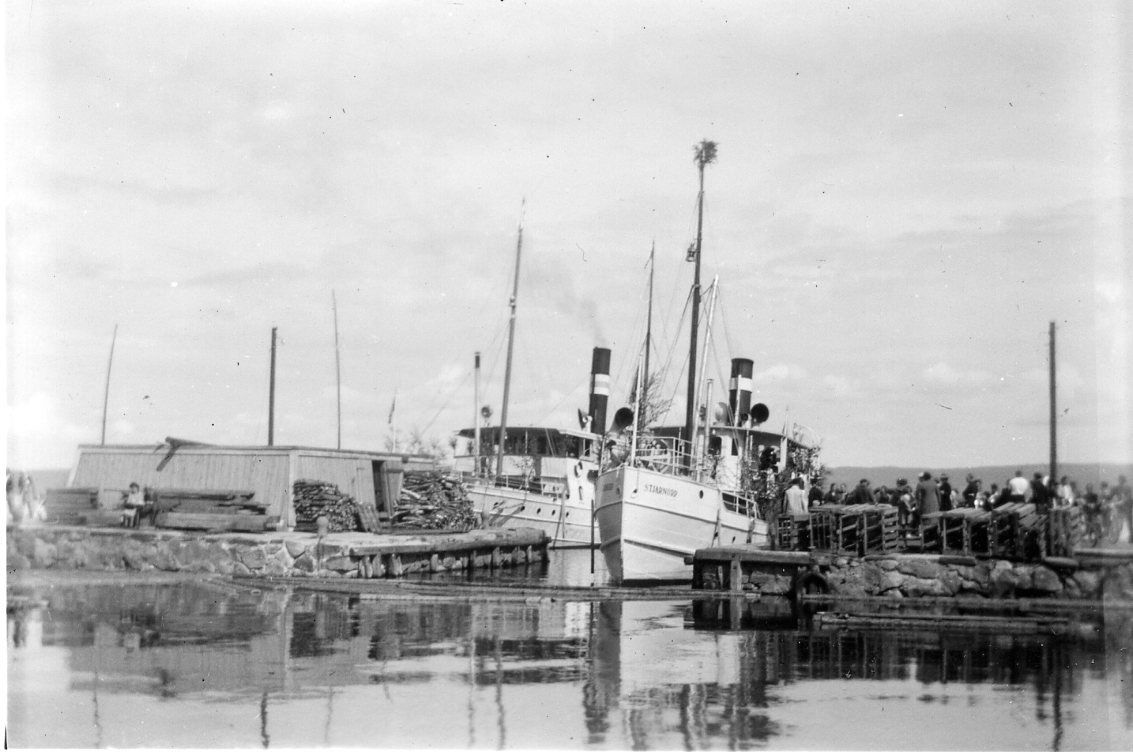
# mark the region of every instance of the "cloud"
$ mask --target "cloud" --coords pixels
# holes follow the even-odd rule
[[[777,363],[754,374],[753,380],[756,384],[765,383],[774,383],[792,381],[799,381],[807,378],[808,374],[806,370],[797,364]]]
[[[825,375],[821,382],[832,391],[835,396],[840,397],[844,397],[848,396],[854,391],[850,380],[844,377],[835,375]]]
[[[938,362],[926,368],[922,373],[923,378],[930,384],[952,386],[960,385],[968,387],[976,387],[990,385],[993,381],[991,374],[986,371],[975,369],[958,369],[944,362]]]
[[[49,394],[42,392],[33,392],[25,399],[11,402],[8,407],[7,465],[27,469],[65,468],[73,465],[77,444],[98,441],[98,424],[87,426],[76,424],[64,418],[57,403]]]

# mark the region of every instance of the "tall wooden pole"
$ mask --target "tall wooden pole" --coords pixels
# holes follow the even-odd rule
[[[1049,373],[1050,395],[1050,475],[1051,483],[1057,483],[1057,419],[1056,396],[1056,366],[1055,343],[1055,322],[1051,321],[1049,327]]]
[[[645,400],[644,404],[648,405],[649,391],[650,367],[651,327],[653,300],[653,293],[655,258],[655,242],[654,242],[649,259],[650,266],[647,315],[645,344],[644,365],[644,384],[642,390]]]
[[[106,440],[106,430],[110,381],[116,337],[118,326],[116,322],[113,332],[104,391],[104,403],[103,407],[100,444],[105,446]]]
[[[473,449],[474,465],[474,477],[480,477],[481,471],[481,461],[480,457],[481,447],[481,434],[480,427],[481,423],[480,406],[480,365],[481,353],[477,351],[474,358],[474,412],[473,421],[474,445]]]
[[[337,309],[335,291],[332,288],[332,306],[334,327],[336,378],[337,425],[337,449],[341,450],[341,391],[339,338],[337,322]]]
[[[504,447],[506,439],[506,431],[510,384],[516,317],[516,312],[523,228],[521,219],[518,232],[515,269],[512,294],[509,301],[510,308],[508,345],[500,426],[498,439],[499,441],[496,473],[497,477],[502,476],[503,467]]]
[[[698,168],[699,176],[698,209],[696,241],[692,259],[695,263],[691,320],[689,367],[689,377],[687,391],[686,422],[685,430],[687,439],[690,443],[690,447],[696,442],[696,415],[697,411],[696,398],[696,373],[697,343],[701,294],[700,286],[704,192],[704,168],[716,160],[717,143],[705,139],[695,146],[695,162]]]
[[[268,437],[268,446],[274,446],[274,415],[275,393],[276,357],[276,349],[277,327],[272,327],[271,334],[270,369],[269,394]]]
[[[704,163],[698,159],[699,177],[698,210],[697,231],[695,245],[693,296],[692,300],[689,365],[689,376],[687,388],[686,425],[686,437],[690,447],[695,443],[696,379],[696,365],[698,344],[699,312],[701,300],[700,278],[704,188]]]

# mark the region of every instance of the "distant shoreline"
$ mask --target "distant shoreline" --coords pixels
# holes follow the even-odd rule
[[[876,467],[854,466],[831,467],[824,483],[844,483],[848,486],[856,485],[863,478],[868,479],[873,487],[895,485],[897,479],[904,478],[912,484],[921,472],[928,471],[938,480],[942,474],[947,474],[953,487],[963,487],[968,473],[981,480],[986,490],[993,482],[1001,487],[1020,469],[1028,480],[1037,472],[1045,476],[1049,473],[1049,462],[1010,465],[958,466],[884,466]],[[1065,476],[1076,483],[1079,489],[1083,489],[1087,483],[1098,485],[1104,481],[1114,485],[1120,475],[1125,475],[1127,479],[1133,480],[1133,463],[1086,463],[1069,462],[1057,464],[1058,477]]]

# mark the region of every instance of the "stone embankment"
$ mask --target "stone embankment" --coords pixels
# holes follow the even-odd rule
[[[460,534],[405,535],[376,535],[364,533],[332,533],[321,539],[312,533],[230,534],[202,534],[152,530],[127,530],[53,526],[7,528],[7,566],[9,573],[21,569],[72,569],[192,572],[240,576],[365,577],[454,570],[475,567],[493,568],[533,563],[546,557],[546,539],[541,532],[520,530],[483,530]]]
[[[882,596],[927,597],[970,595],[993,597],[1050,597],[1066,599],[1098,599],[1106,595],[1123,595],[1127,599],[1133,599],[1133,567],[1128,562],[1118,566],[1086,566],[1068,561],[1053,563],[1016,562],[999,559],[976,559],[932,555],[900,554],[834,559],[825,576],[833,592],[850,596]]]
[[[746,546],[732,546],[698,550],[694,557],[693,589],[781,595],[811,593],[827,593],[848,597],[946,597],[969,596],[996,598],[1118,599],[1133,602],[1133,549],[1083,551],[1073,558],[1046,558],[1038,563],[952,555],[896,553],[848,556],[819,552],[775,551]]]

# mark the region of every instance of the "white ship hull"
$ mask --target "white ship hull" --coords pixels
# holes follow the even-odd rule
[[[597,482],[598,522],[601,549],[614,582],[691,581],[692,567],[684,561],[700,548],[749,543],[765,545],[767,541],[767,524],[727,503],[724,494],[712,484],[699,482],[689,477],[624,465],[600,474]]]
[[[587,474],[594,468],[593,463],[581,461],[574,464],[578,470],[542,492],[497,485],[488,480],[467,482],[468,494],[475,512],[479,514],[485,527],[527,527],[542,530],[552,542],[552,547],[589,547],[597,544],[597,532],[592,530],[591,520],[594,501],[594,484]]]

